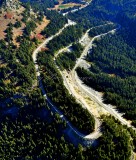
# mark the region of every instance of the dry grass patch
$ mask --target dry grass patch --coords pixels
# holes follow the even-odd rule
[[[11,79],[7,79],[3,81],[5,85],[11,84],[10,83],[11,81],[9,80]]]
[[[7,66],[7,63],[2,63],[1,65],[0,63],[0,68],[3,68]]]
[[[50,20],[46,20],[48,19],[44,16],[43,20],[40,24],[36,23],[37,27],[34,32],[36,33],[34,34],[38,34],[41,33],[48,24],[49,24]]]

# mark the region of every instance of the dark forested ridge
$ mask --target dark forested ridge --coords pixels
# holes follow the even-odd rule
[[[133,148],[133,144],[134,142],[130,139],[130,135],[126,128],[125,128],[112,118],[110,117],[104,117],[103,128],[103,136],[98,140],[99,144],[97,147],[88,147],[85,149],[80,145],[76,147],[70,143],[64,135],[64,132],[66,128],[66,124],[61,120],[59,116],[51,113],[43,99],[39,91],[35,91],[31,96],[28,96],[29,102],[25,107],[20,110],[18,117],[14,119],[13,117],[9,116],[4,118],[2,123],[0,125],[2,131],[0,134],[0,157],[4,160],[11,159],[25,159],[30,160],[34,159],[38,160],[39,158],[43,160],[47,159],[52,160],[52,159],[57,160],[69,159],[73,160],[86,159],[84,160],[97,159],[95,160],[104,159],[104,160],[108,159],[117,160],[115,159],[123,160],[121,159],[129,160],[131,155],[131,148]],[[132,138],[135,135],[132,129],[131,134]],[[38,108],[37,105],[37,100],[38,102]]]

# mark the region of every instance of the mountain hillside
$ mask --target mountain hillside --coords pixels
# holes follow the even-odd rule
[[[0,160],[136,160],[136,29],[136,0],[0,0]]]

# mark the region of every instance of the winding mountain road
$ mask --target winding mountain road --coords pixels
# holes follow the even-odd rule
[[[100,137],[101,133],[100,135],[99,129],[96,125],[97,131],[96,133],[96,131],[88,135],[85,135],[81,133],[74,127],[72,125],[67,119],[63,113],[59,110],[57,108],[51,101],[47,96],[46,92],[42,83],[42,80],[40,76],[39,65],[37,63],[37,56],[38,54],[41,50],[41,48],[45,47],[49,42],[50,41],[55,37],[62,33],[63,30],[67,27],[71,25],[75,25],[75,22],[74,22],[70,20],[68,20],[68,23],[54,35],[48,38],[39,46],[35,50],[32,55],[33,61],[35,65],[37,80],[38,78],[40,88],[42,91],[42,93],[45,98],[49,104],[53,109],[54,111],[60,115],[60,118],[62,118],[72,130],[76,135],[85,140],[90,141],[90,143],[94,143],[92,142],[99,137]]]
[[[81,66],[85,68],[85,69],[90,66],[85,60],[85,56],[86,57],[89,50],[92,49],[93,43],[96,39],[99,39],[109,34],[114,34],[120,27],[119,25],[117,28],[110,31],[106,33],[95,36],[86,46],[85,44],[85,48],[80,57],[76,62],[76,64],[72,71],[68,73],[67,71],[63,71],[63,72],[59,70],[63,78],[64,84],[69,91],[77,100],[78,101],[87,108],[90,113],[91,113],[96,117],[98,116],[94,114],[91,108],[86,102],[86,100],[82,97],[86,95],[91,98],[93,102],[94,102],[99,105],[98,106],[103,108],[107,113],[113,116],[120,121],[123,125],[127,125],[127,126],[132,128],[135,129],[131,124],[131,123],[121,116],[124,114],[119,113],[113,106],[105,104],[103,102],[102,96],[96,91],[92,89],[83,83],[77,75],[76,71],[74,70],[79,66]],[[82,43],[87,38],[89,30],[88,30],[79,42]],[[61,50],[57,52],[60,53],[64,50]],[[56,56],[54,60],[57,58]],[[67,46],[65,49],[68,48]],[[57,56],[59,55],[58,53]],[[58,66],[57,67],[58,69]]]
[[[39,46],[37,48],[33,53],[32,57],[35,64],[36,73],[40,88],[41,88],[43,95],[50,105],[54,110],[54,111],[60,115],[60,118],[62,118],[72,130],[77,135],[85,140],[90,141],[90,143],[91,143],[101,136],[100,125],[101,127],[101,122],[100,122],[98,114],[92,111],[91,106],[90,108],[91,103],[88,103],[87,99],[88,97],[97,105],[96,109],[99,110],[98,113],[102,111],[103,114],[109,114],[113,116],[121,122],[122,124],[132,128],[136,130],[131,124],[131,123],[122,117],[122,115],[111,106],[103,103],[102,96],[97,92],[84,84],[78,76],[75,70],[78,66],[81,66],[85,68],[85,69],[89,68],[89,64],[85,61],[85,57],[87,56],[89,50],[92,49],[93,43],[95,40],[107,35],[108,34],[114,34],[120,27],[120,26],[117,28],[110,31],[106,33],[95,36],[94,38],[90,40],[88,35],[89,29],[83,36],[79,41],[81,44],[85,46],[85,48],[80,57],[76,62],[76,64],[73,70],[69,73],[66,71],[62,72],[57,65],[56,65],[62,76],[63,80],[65,86],[72,95],[76,98],[79,103],[81,103],[84,108],[87,108],[90,113],[94,115],[95,121],[95,131],[92,133],[88,135],[84,135],[81,133],[74,127],[71,124],[67,119],[63,113],[57,109],[57,108],[50,100],[47,96],[43,85],[41,80],[40,75],[39,67],[37,63],[37,58],[38,52],[40,52],[42,48],[46,46],[52,39],[62,33],[63,30],[67,27],[71,25],[75,25],[76,23],[68,19],[68,23],[54,35],[48,38]],[[55,61],[58,55],[64,51],[64,50],[69,48],[72,44],[70,44],[70,45],[58,51],[58,52],[54,58],[54,62]],[[100,111],[97,107],[101,107]],[[133,153],[131,158],[132,160],[133,158]],[[78,10],[76,10],[72,12],[76,12]],[[101,25],[99,26],[95,26],[98,27],[103,26]],[[76,91],[77,92],[79,93],[77,95]],[[70,79],[68,78],[71,77]]]
[[[95,128],[94,132],[89,134],[90,135],[84,135],[81,133],[74,127],[72,125],[67,119],[63,113],[59,110],[57,108],[51,101],[47,96],[47,95],[43,86],[42,81],[40,77],[40,73],[38,64],[37,63],[37,56],[38,54],[41,50],[44,47],[54,38],[62,33],[65,28],[71,25],[75,25],[76,23],[70,20],[68,20],[68,23],[54,35],[48,38],[41,44],[37,48],[33,53],[32,57],[35,64],[37,78],[39,82],[40,87],[42,91],[43,95],[48,102],[51,107],[52,107],[54,111],[60,115],[60,118],[62,118],[72,130],[77,135],[81,138],[85,139],[86,140],[90,140],[91,143],[95,140],[101,136],[100,128],[101,124],[98,114],[91,110],[90,103],[86,100],[88,97],[91,98],[92,102],[97,104],[99,106],[104,109],[103,112],[104,113],[113,115],[116,119],[117,119],[123,124],[127,125],[128,127],[132,127],[130,123],[121,116],[117,111],[103,103],[102,101],[97,94],[94,94],[91,89],[91,92],[89,87],[83,84],[79,77],[78,77],[76,72],[75,69],[83,63],[83,60],[87,66],[88,65],[86,61],[85,62],[85,58],[88,52],[92,47],[93,43],[96,39],[102,38],[104,36],[108,34],[114,34],[119,27],[116,29],[114,29],[106,33],[95,36],[91,41],[89,38],[88,33],[90,29],[83,35],[79,41],[81,44],[85,46],[85,48],[80,57],[76,62],[76,64],[73,70],[69,73],[65,71],[64,72],[60,71],[59,67],[57,66],[56,66],[60,72],[62,76],[63,80],[65,86],[68,90],[77,100],[84,108],[88,109],[89,112],[94,116],[95,120]],[[64,50],[69,48],[72,44],[70,44],[70,45],[65,48],[64,48],[59,51],[58,52],[57,56],[54,57],[54,61],[55,61],[58,55],[64,51]],[[78,88],[79,92],[75,94],[75,88]],[[82,97],[83,94],[87,96],[85,100],[83,96]],[[71,77],[70,80],[66,77]],[[95,26],[98,27],[103,26],[101,25],[99,26]]]

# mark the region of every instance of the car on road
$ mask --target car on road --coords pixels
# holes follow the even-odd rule
[[[60,118],[63,118],[64,116],[65,115],[60,115]]]

